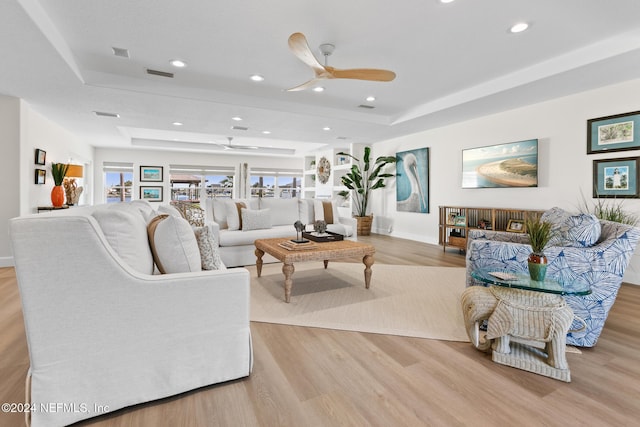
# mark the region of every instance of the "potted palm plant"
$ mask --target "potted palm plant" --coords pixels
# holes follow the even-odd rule
[[[52,163],[51,167],[51,171],[55,186],[53,188],[51,192],[51,199],[53,207],[61,207],[64,203],[64,190],[62,186],[64,179],[68,169],[68,165],[63,163]]]
[[[528,218],[525,222],[526,230],[530,240],[530,244],[532,248],[532,252],[528,258],[528,266],[531,279],[535,281],[544,281],[546,275],[547,265],[548,261],[544,251],[552,236],[551,223],[545,221],[541,221],[540,216],[536,216],[533,218]]]
[[[340,192],[339,195],[347,199],[352,192],[352,199],[354,206],[354,215],[357,221],[357,231],[358,235],[370,235],[373,215],[368,215],[368,208],[371,191],[385,187],[385,182],[387,178],[395,176],[395,174],[383,172],[386,165],[397,162],[395,156],[378,156],[372,164],[370,156],[371,152],[371,147],[365,147],[363,157],[361,161],[349,153],[341,152],[336,154],[349,157],[354,161],[350,170],[341,179],[342,184],[349,189]]]

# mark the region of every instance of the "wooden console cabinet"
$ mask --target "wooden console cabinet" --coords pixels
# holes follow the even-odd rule
[[[446,252],[446,247],[454,247],[461,251],[466,251],[467,243],[467,238],[469,229],[477,229],[481,228],[499,231],[506,231],[510,220],[520,221],[524,222],[528,218],[535,215],[541,215],[545,210],[530,210],[506,208],[474,207],[452,206],[439,206],[439,243]],[[519,232],[525,232],[524,223]]]

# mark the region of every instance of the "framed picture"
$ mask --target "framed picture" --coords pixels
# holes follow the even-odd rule
[[[34,160],[35,164],[40,165],[45,165],[46,163],[46,151],[38,149],[36,149],[35,152],[35,158]]]
[[[638,165],[639,157],[631,157],[627,158],[593,160],[593,198],[639,198]]]
[[[455,217],[454,221],[454,225],[458,226],[462,226],[462,227],[466,226],[466,217],[461,215],[459,215]]]
[[[163,202],[163,187],[159,186],[140,186],[140,199],[149,201],[150,202]]]
[[[140,182],[163,182],[163,167],[153,166],[140,166]]]
[[[429,148],[421,148],[412,150],[396,153],[396,206],[398,211],[421,213],[429,213]]]
[[[640,128],[640,111],[626,113],[592,119],[587,121],[587,154],[591,154],[605,152],[611,152],[640,149],[640,134],[635,133],[635,128]]]
[[[493,188],[516,187],[538,187],[538,139],[522,141],[462,150],[462,188]]]
[[[35,169],[35,184],[45,184],[46,180],[46,170],[42,169]]]
[[[508,232],[520,233],[524,233],[524,220],[518,219],[510,219],[508,222],[506,230]]]

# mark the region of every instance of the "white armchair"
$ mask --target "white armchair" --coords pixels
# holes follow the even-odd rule
[[[249,323],[249,273],[245,268],[160,275],[142,274],[126,264],[108,243],[97,221],[91,216],[92,208],[76,208],[67,213],[38,215],[10,220],[10,232],[29,348],[31,401],[34,405],[57,403],[68,405],[52,411],[33,411],[31,420],[33,427],[65,425],[128,406],[173,395],[204,386],[248,376],[252,368],[252,353]]]

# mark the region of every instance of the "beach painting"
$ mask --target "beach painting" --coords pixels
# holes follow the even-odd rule
[[[522,141],[462,150],[462,188],[493,188],[516,187],[538,187],[537,167],[538,163],[538,139]]]

